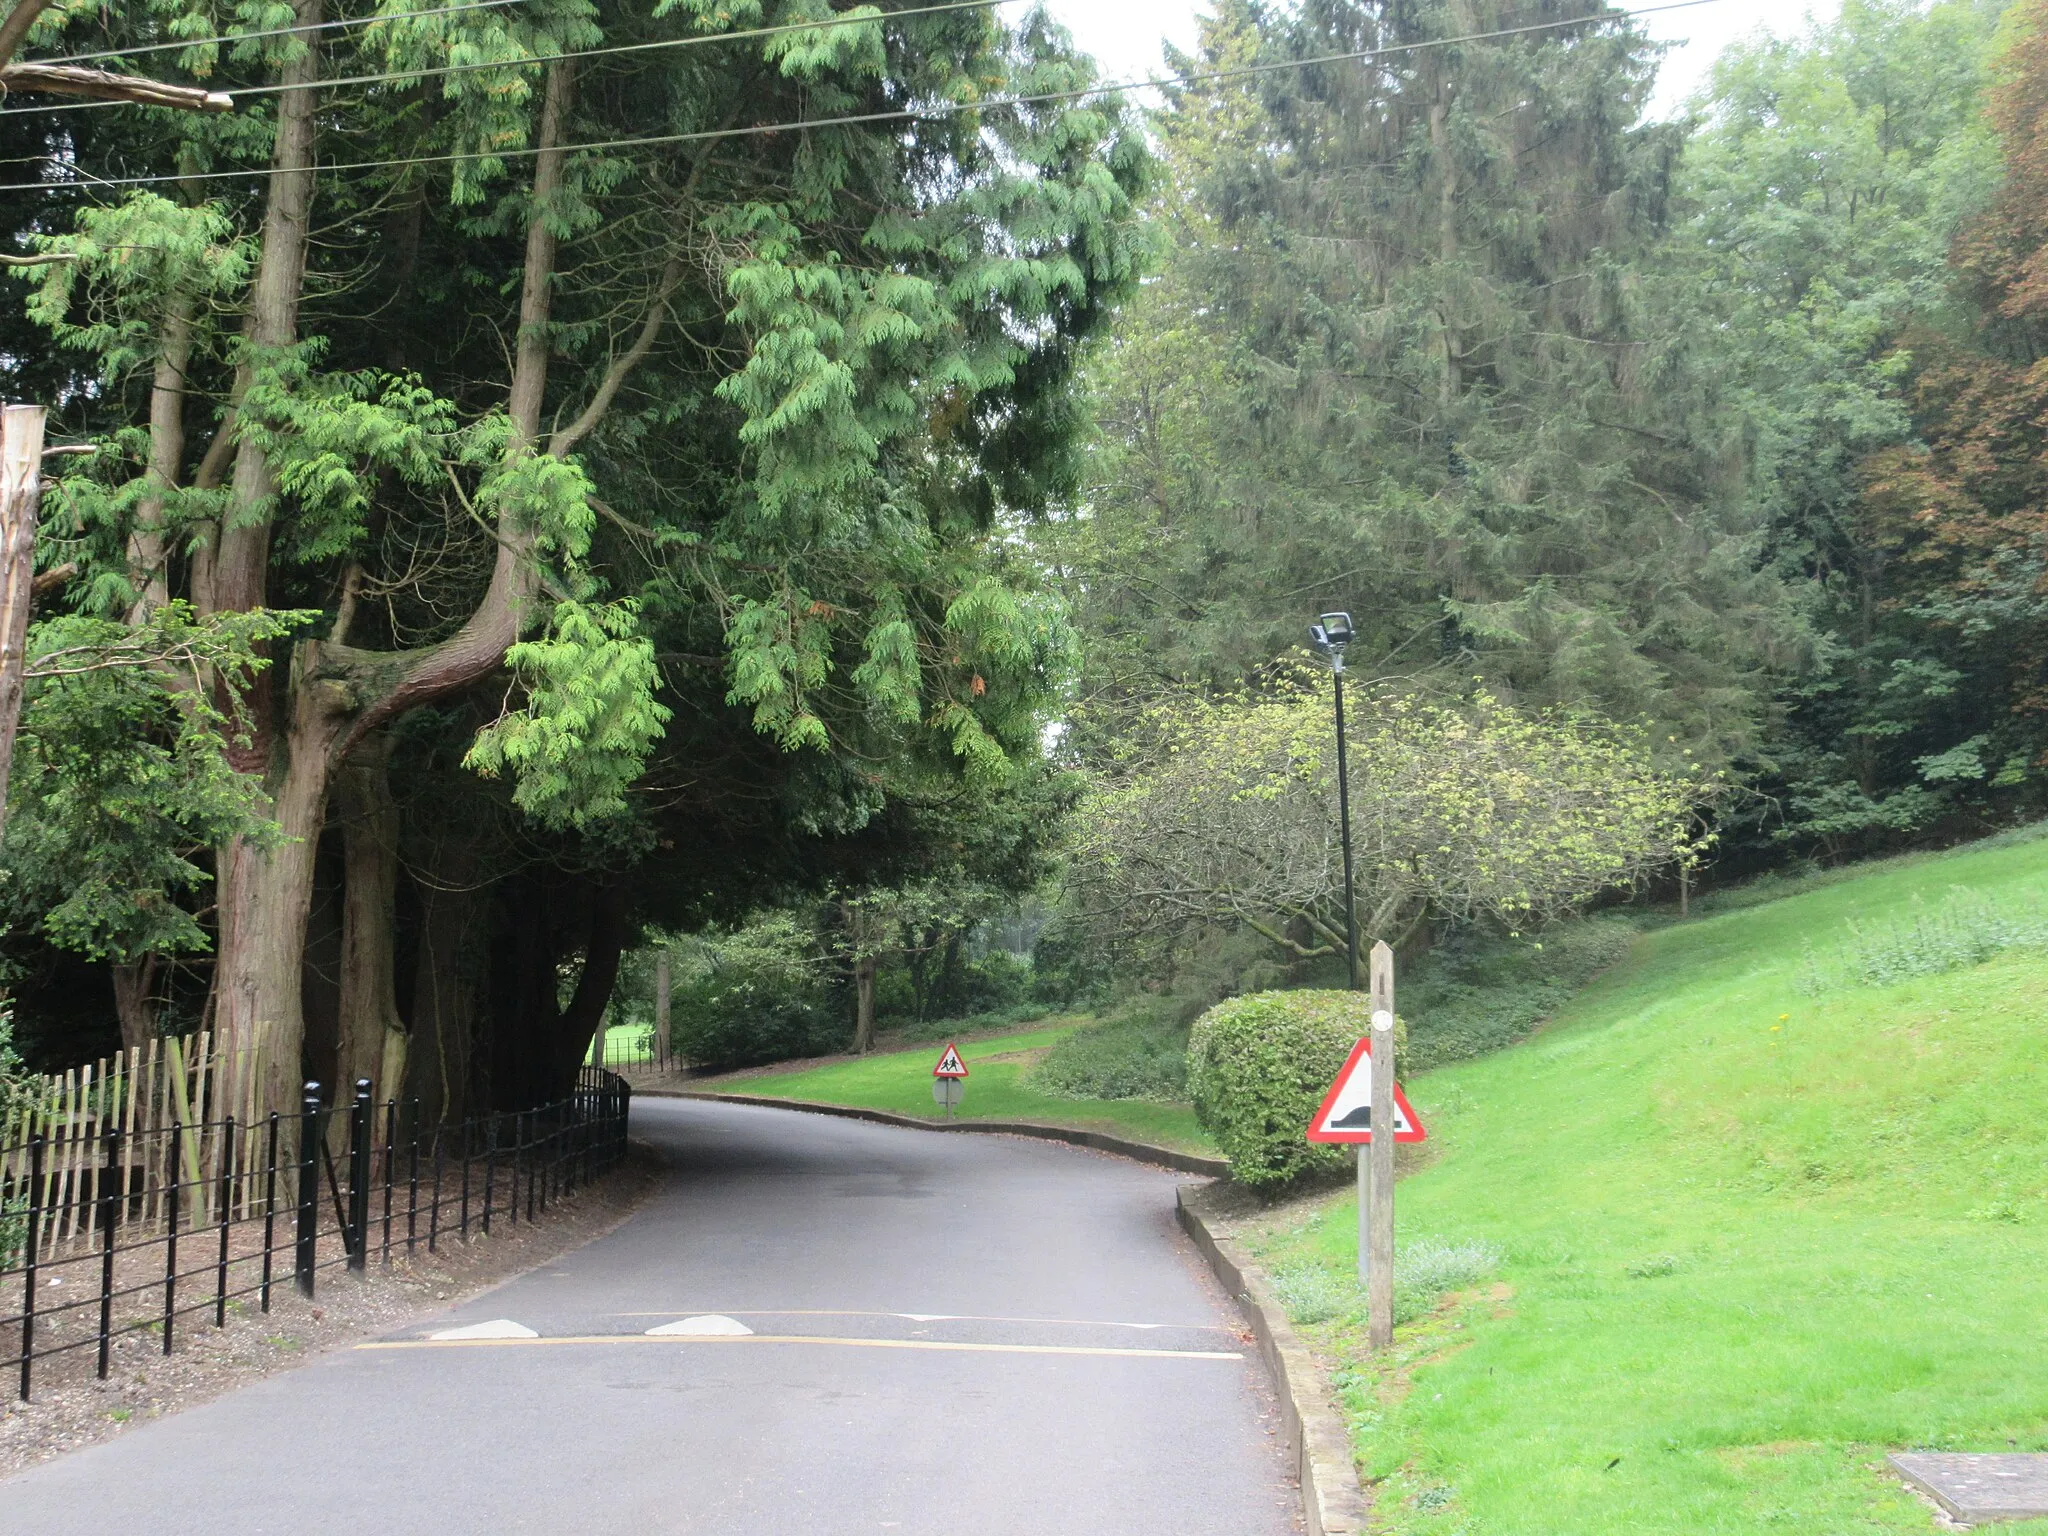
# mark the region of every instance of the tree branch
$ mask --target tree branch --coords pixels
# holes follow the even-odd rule
[[[83,67],[22,62],[0,66],[0,91],[21,90],[214,113],[233,111],[234,103],[229,94]],[[6,24],[0,24],[0,45],[5,43],[5,27],[15,19],[11,15]]]
[[[21,46],[33,24],[49,4],[51,0],[19,0],[0,25],[0,63],[11,59]]]
[[[684,273],[680,254],[672,255],[658,281],[638,336],[628,350],[613,360],[590,401],[572,424],[553,433],[547,450],[556,458],[565,457],[602,419],[629,373],[650,353],[666,320],[669,300]]]

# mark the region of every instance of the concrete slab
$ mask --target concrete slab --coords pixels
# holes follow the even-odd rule
[[[1953,1519],[1967,1523],[2048,1517],[2048,1454],[2022,1453],[1898,1453],[1888,1457],[1889,1464],[1907,1481],[1933,1498]]]

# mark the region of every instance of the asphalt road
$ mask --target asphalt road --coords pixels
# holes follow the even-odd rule
[[[634,1133],[658,1147],[672,1171],[648,1203],[616,1232],[446,1312],[0,1483],[0,1532],[257,1533],[679,1532],[774,1536],[1279,1536],[1300,1527],[1268,1385],[1230,1307],[1172,1221],[1174,1176],[1089,1151],[1007,1137],[947,1136],[762,1108],[643,1098],[634,1104]],[[431,1335],[492,1324],[509,1338],[434,1339]]]

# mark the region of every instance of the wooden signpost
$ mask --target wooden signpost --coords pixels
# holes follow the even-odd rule
[[[1372,1124],[1385,1130],[1360,1152],[1361,1181],[1369,1186],[1362,1194],[1361,1254],[1369,1253],[1367,1280],[1370,1346],[1378,1350],[1392,1343],[1394,1238],[1394,1103],[1395,1057],[1393,952],[1383,940],[1374,944],[1370,954]],[[1367,1181],[1364,1168],[1370,1163],[1370,1177]]]
[[[1310,1142],[1358,1144],[1358,1275],[1368,1297],[1369,1338],[1374,1348],[1387,1347],[1392,1336],[1394,1248],[1394,1143],[1426,1140],[1426,1128],[1395,1082],[1395,1023],[1392,950],[1383,942],[1375,944],[1370,955],[1369,1032],[1355,1044],[1306,1132]]]

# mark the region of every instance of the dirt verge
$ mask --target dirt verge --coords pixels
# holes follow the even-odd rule
[[[419,1313],[466,1298],[605,1234],[626,1220],[657,1184],[661,1164],[649,1150],[635,1145],[622,1165],[601,1181],[553,1204],[542,1223],[498,1224],[491,1236],[441,1240],[438,1252],[407,1259],[395,1251],[389,1268],[375,1262],[362,1280],[339,1268],[320,1271],[314,1299],[300,1299],[286,1278],[275,1288],[271,1312],[262,1313],[253,1297],[229,1304],[226,1327],[215,1330],[210,1317],[180,1319],[171,1355],[163,1355],[160,1331],[135,1332],[113,1342],[108,1379],[97,1380],[95,1350],[80,1349],[36,1363],[31,1402],[17,1400],[15,1379],[0,1381],[0,1479],[72,1450],[116,1436],[128,1428],[210,1400],[240,1385],[305,1363],[327,1351],[392,1329]]]

